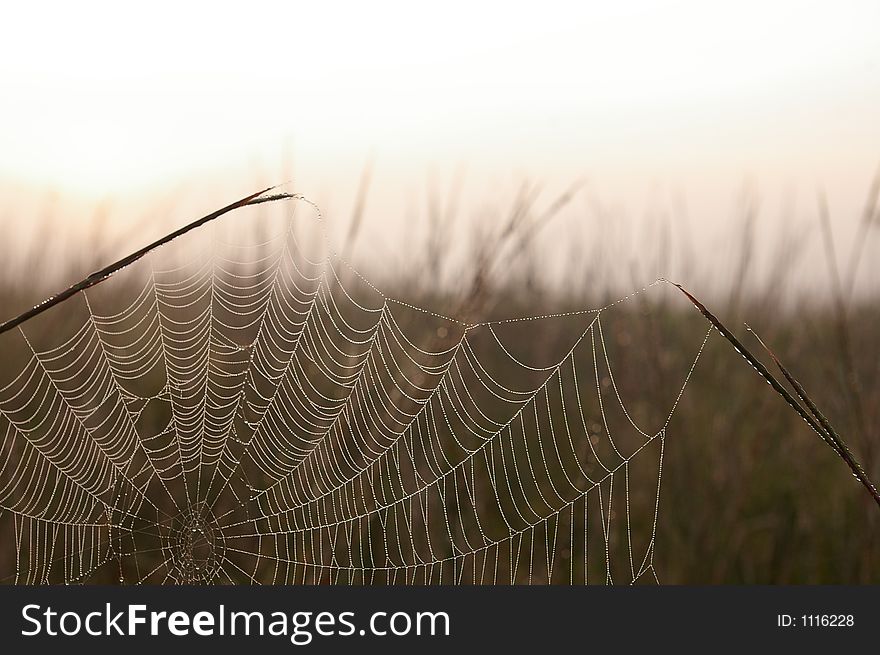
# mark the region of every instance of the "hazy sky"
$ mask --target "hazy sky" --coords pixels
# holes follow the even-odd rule
[[[385,216],[401,212],[424,188],[429,174],[446,181],[464,167],[472,198],[491,197],[504,183],[525,176],[561,187],[580,177],[605,201],[638,210],[665,194],[684,193],[699,215],[727,216],[736,188],[753,181],[772,202],[788,194],[811,196],[819,183],[828,189],[834,209],[846,213],[857,209],[880,158],[880,4],[875,0],[824,2],[789,1],[569,2],[489,2],[266,2],[232,3],[19,2],[4,7],[0,41],[0,182],[23,195],[55,189],[89,202],[166,193],[184,183],[194,188],[229,190],[225,201],[250,190],[258,173],[267,182],[280,181],[280,162],[286,151],[292,159],[296,188],[345,212],[361,167],[370,158],[376,166],[370,206]]]

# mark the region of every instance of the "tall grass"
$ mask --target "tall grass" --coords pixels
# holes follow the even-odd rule
[[[880,345],[875,326],[880,322],[880,277],[860,296],[853,291],[860,266],[877,266],[865,258],[866,244],[880,233],[878,174],[859,221],[858,240],[840,272],[833,222],[823,202],[818,212],[828,273],[828,293],[796,294],[785,284],[805,243],[798,237],[782,242],[771,258],[772,268],[763,285],[745,284],[755,259],[754,206],[747,206],[736,242],[738,263],[724,295],[713,299],[712,312],[692,296],[701,312],[727,339],[712,339],[672,422],[665,461],[656,561],[664,582],[721,583],[880,583],[880,515],[870,495],[848,474],[841,457],[866,487],[880,476]],[[546,258],[535,251],[535,239],[577,195],[576,186],[541,207],[533,188],[525,184],[506,213],[480,228],[470,242],[467,265],[455,271],[455,285],[437,286],[454,251],[447,232],[453,213],[435,199],[430,206],[420,274],[400,275],[384,287],[393,296],[469,321],[601,306],[620,294],[619,286],[601,273],[614,254],[601,251],[603,243],[567,243],[576,284],[549,286],[540,269]],[[610,319],[606,335],[610,346],[625,364],[617,371],[618,384],[641,403],[633,410],[649,413],[661,402],[674,371],[694,353],[693,309],[664,293],[625,306]],[[47,289],[31,282],[50,266],[35,249],[28,271],[7,270],[0,282],[1,319],[8,319],[42,299]],[[362,219],[369,177],[366,173],[343,251],[347,252],[365,228]],[[73,256],[61,277],[77,279],[107,263]],[[550,328],[541,338],[527,344],[537,359],[562,336]],[[696,280],[712,266],[694,250],[683,268]],[[662,272],[668,265],[668,244],[647,244]],[[741,326],[746,320],[771,348],[761,349]],[[47,221],[39,243],[48,244],[54,232]],[[747,353],[759,377],[729,345]],[[769,372],[775,361],[790,389]],[[814,430],[832,447],[822,445]]]

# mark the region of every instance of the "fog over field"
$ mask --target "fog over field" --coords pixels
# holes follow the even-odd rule
[[[132,246],[214,206],[264,186],[292,180],[294,189],[320,203],[340,239],[348,228],[365,168],[370,172],[359,255],[369,264],[406,261],[413,245],[405,240],[424,228],[431,202],[454,204],[456,220],[447,233],[462,243],[473,224],[498,223],[524,182],[540,185],[544,205],[575,183],[582,189],[543,235],[542,254],[556,261],[559,241],[604,242],[615,258],[606,271],[629,282],[613,265],[643,258],[664,230],[671,242],[670,269],[644,273],[677,275],[688,247],[707,254],[722,279],[736,272],[723,261],[738,220],[754,205],[756,238],[765,250],[783,231],[807,235],[815,255],[818,192],[827,193],[836,239],[849,248],[880,156],[880,57],[873,28],[880,18],[876,3],[745,2],[722,9],[690,0],[668,3],[639,0],[606,6],[552,2],[541,6],[453,3],[429,15],[400,1],[373,5],[257,3],[237,12],[210,12],[194,5],[158,4],[152,12],[130,12],[111,3],[52,6],[53,21],[44,21],[38,4],[11,8],[0,67],[5,103],[0,130],[0,188],[8,243],[25,238],[36,217],[54,216],[59,231],[81,241],[89,223],[100,219],[102,231]],[[819,280],[808,264],[800,286],[810,288]],[[86,14],[93,17],[76,31],[66,27]],[[38,24],[39,39],[28,28]]]

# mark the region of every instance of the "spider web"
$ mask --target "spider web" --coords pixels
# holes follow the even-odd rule
[[[8,382],[0,390],[0,580],[17,583],[331,583],[354,584],[636,583],[659,580],[653,565],[667,427],[708,339],[708,330],[677,378],[658,426],[643,428],[622,399],[602,325],[606,314],[649,288],[598,309],[471,324],[422,309],[382,293],[328,248],[318,207],[300,197],[291,215],[226,218],[166,246],[107,281],[2,338]],[[519,351],[553,326],[563,344],[541,364]]]

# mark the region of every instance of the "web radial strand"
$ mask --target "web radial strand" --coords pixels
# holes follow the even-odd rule
[[[289,216],[254,209],[199,229],[1,339],[11,365],[0,390],[0,579],[14,583],[361,584],[638,583],[659,581],[654,562],[667,431],[709,335],[695,338],[691,359],[682,363],[655,419],[648,421],[614,369],[622,351],[609,342],[614,311],[624,318],[635,293],[603,308],[469,324],[387,295],[328,249],[318,209],[302,199]],[[654,284],[636,294],[649,295],[663,289]]]

